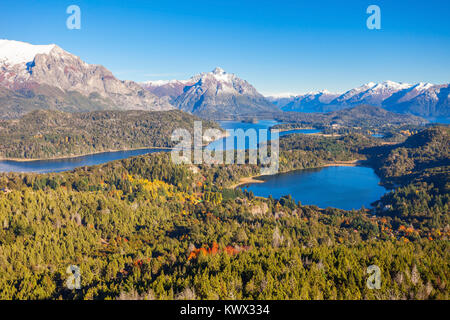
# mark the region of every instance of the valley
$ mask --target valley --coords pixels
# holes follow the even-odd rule
[[[186,80],[163,80],[138,82],[118,79],[105,66],[88,63],[56,45],[37,45],[11,40],[0,40],[0,271],[0,299],[23,300],[209,300],[355,300],[448,299],[450,294],[449,206],[450,196],[450,128],[443,120],[429,121],[422,117],[448,117],[448,84],[410,84],[393,82],[371,83],[337,94],[324,91],[301,95],[266,97],[245,80],[218,67],[209,72],[199,73]],[[178,128],[195,141],[195,123],[202,123],[201,134],[214,129],[218,135],[205,137],[179,162],[174,161],[171,151],[178,146],[172,135]],[[224,158],[225,151],[243,155],[244,163],[228,162],[219,159],[195,161],[195,150]],[[380,289],[367,287],[367,268],[373,264],[382,269]],[[82,283],[76,290],[66,286],[68,265],[79,268]],[[263,175],[268,160],[276,159],[276,171]],[[268,151],[250,164],[251,156],[260,148]],[[244,133],[241,141],[227,131]]]
[[[0,220],[3,224],[0,234],[0,263],[6,272],[0,277],[1,298],[25,299],[125,299],[132,296],[141,299],[224,299],[228,298],[251,299],[401,299],[406,298],[445,299],[448,294],[446,271],[448,267],[448,186],[449,128],[435,127],[412,136],[402,143],[388,148],[380,147],[375,138],[353,135],[332,138],[293,134],[281,138],[280,171],[315,167],[333,161],[348,161],[354,159],[366,159],[387,183],[393,181],[400,186],[384,196],[374,208],[347,211],[335,208],[322,208],[297,203],[289,196],[261,198],[248,191],[226,188],[242,178],[254,175],[259,170],[257,165],[196,165],[196,171],[190,165],[174,165],[168,153],[154,153],[60,173],[38,174],[1,174],[0,182]],[[79,265],[83,276],[83,289],[69,292],[58,284],[70,262]],[[366,265],[379,264],[385,272],[381,290],[372,292],[363,283]],[[408,273],[418,274],[414,282],[403,276]],[[267,276],[271,279],[269,283],[262,284]],[[291,291],[292,286],[306,289]]]

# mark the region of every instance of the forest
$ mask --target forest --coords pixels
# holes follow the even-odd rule
[[[110,151],[143,148],[167,148],[174,147],[176,143],[171,140],[171,133],[178,128],[183,128],[193,132],[194,121],[201,121],[198,117],[177,110],[169,111],[101,111],[78,113],[69,113],[52,110],[35,110],[16,120],[0,120],[0,158],[29,159],[43,159],[74,156]],[[203,121],[203,129],[212,128],[222,130],[215,122]]]
[[[275,119],[282,122],[274,127],[280,129],[291,129],[305,127],[314,127],[320,129],[329,129],[378,130],[382,131],[401,126],[420,126],[426,124],[428,121],[420,117],[411,115],[394,113],[378,107],[367,105],[360,105],[355,107],[324,113],[284,112],[275,116]]]
[[[435,127],[426,129],[397,144],[384,144],[378,139],[355,133],[332,137],[295,134],[280,138],[280,171],[317,167],[337,161],[356,160],[374,168],[385,184],[394,186],[373,208],[348,211],[337,209],[303,205],[287,195],[278,199],[256,197],[246,190],[228,188],[243,177],[254,176],[260,171],[257,165],[178,165],[171,163],[169,153],[155,153],[61,173],[39,174],[0,174],[0,299],[449,299],[450,262],[449,191],[450,183],[449,127]],[[366,286],[367,268],[372,264],[381,268],[381,288],[373,291]],[[66,285],[69,265],[79,266],[81,276],[81,289],[68,289]]]

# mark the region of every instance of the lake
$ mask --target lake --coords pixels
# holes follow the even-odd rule
[[[242,189],[246,189],[253,192],[256,196],[267,197],[270,195],[274,198],[278,199],[289,194],[297,201],[301,201],[302,205],[316,205],[321,208],[332,207],[348,210],[355,209],[360,209],[362,205],[369,209],[372,202],[378,200],[388,190],[378,184],[380,180],[371,168],[358,166],[353,167],[347,166],[334,166],[321,168],[300,170],[271,176],[263,177],[264,183],[258,183],[241,186]]]
[[[29,161],[24,162],[16,161],[7,161],[9,160],[0,161],[0,172],[33,172],[38,173],[59,172],[72,170],[78,167],[89,166],[101,164],[108,162],[145,154],[163,151],[168,151],[168,149],[141,149],[137,150],[110,152],[101,153],[78,157],[62,159]],[[219,124],[225,129],[243,129],[244,131],[252,128],[259,132],[258,129],[268,129],[274,125],[279,124],[279,122],[272,120],[261,120],[256,123],[247,123],[235,121],[219,121]],[[227,140],[235,139],[233,135],[213,142],[206,147],[212,150],[225,150],[224,146]],[[303,130],[292,130],[279,133],[282,136],[292,133],[313,133],[320,132],[320,130],[307,129]],[[257,143],[252,143],[250,146],[248,138],[245,145],[239,144],[235,141],[235,148],[257,149]],[[268,137],[270,140],[270,132]]]
[[[244,145],[244,141],[237,141],[236,137],[235,135],[231,135],[225,138],[217,140],[209,144],[206,148],[210,150],[215,150],[220,151],[227,150],[227,144],[233,146],[235,150],[250,149],[257,149],[259,141],[259,130],[262,129],[268,130],[271,127],[275,125],[280,123],[274,120],[261,120],[256,123],[247,123],[235,121],[218,121],[221,127],[226,130],[231,130],[242,129],[245,131],[249,129],[255,129],[257,134],[257,138],[254,142],[247,138]],[[296,129],[292,130],[279,132],[279,137],[281,137],[289,134],[298,133],[309,134],[322,132],[320,130],[314,129]],[[271,139],[270,130],[268,132],[267,139],[270,140]]]
[[[263,178],[267,181],[262,184],[251,184],[244,188],[254,191],[254,195],[266,197],[271,195],[275,198],[290,194],[296,201],[300,201],[304,204],[313,204],[324,208],[329,206],[344,209],[358,209],[363,205],[368,208],[372,202],[379,199],[387,190],[378,185],[379,179],[371,168],[361,167],[326,167],[326,168],[302,170]],[[141,149],[125,151],[109,152],[64,159],[29,161],[25,162],[9,161],[0,161],[0,172],[33,172],[38,173],[59,172],[72,170],[78,167],[97,165],[112,161],[155,152],[168,151],[168,149]],[[267,129],[279,123],[273,120],[262,120],[257,123],[247,123],[232,121],[220,121],[219,124],[225,129],[241,129],[245,130],[252,129]],[[237,142],[233,135],[210,143],[206,148],[218,150],[226,150],[226,141],[234,143],[235,149],[256,149],[258,141],[250,142],[247,138],[245,144]],[[297,133],[311,134],[320,132],[320,130],[310,129],[302,129],[280,132],[280,137],[288,134]]]
[[[426,119],[432,123],[449,124],[450,124],[450,118],[448,117],[425,117],[425,119]]]
[[[134,150],[110,152],[101,153],[72,158],[48,160],[41,160],[21,162],[17,161],[0,161],[0,172],[33,172],[38,173],[59,172],[72,170],[78,167],[89,166],[96,165],[112,161],[155,152],[167,151],[169,149],[137,149],[139,150]]]

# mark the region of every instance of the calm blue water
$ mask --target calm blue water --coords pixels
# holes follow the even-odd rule
[[[0,161],[0,172],[33,172],[38,173],[59,172],[71,170],[79,167],[96,165],[112,161],[145,154],[163,151],[167,151],[167,149],[143,149],[137,150],[111,152],[101,153],[73,158],[50,160],[42,160],[25,162],[7,161]]]
[[[335,166],[316,169],[310,169],[302,170],[265,177],[265,183],[245,185],[241,188],[251,191],[257,196],[268,197],[270,194],[274,198],[278,199],[289,194],[297,201],[301,201],[303,205],[316,205],[321,208],[332,207],[349,210],[354,209],[360,209],[362,205],[369,209],[371,203],[379,199],[387,190],[378,184],[380,180],[371,168],[363,167],[341,167]]]
[[[433,123],[450,124],[450,118],[448,117],[425,117],[427,120]]]
[[[22,162],[10,161],[0,161],[0,172],[31,172],[42,173],[68,171],[78,167],[96,165],[112,161],[155,152],[166,151],[168,149],[144,149],[137,150],[101,153],[97,154],[73,158],[50,160]],[[237,129],[241,128],[245,131],[252,128],[259,134],[259,129],[268,129],[272,126],[279,123],[273,120],[262,120],[255,124],[232,121],[223,121],[218,123],[225,129]],[[225,139],[217,140],[206,147],[212,150],[226,150],[225,146],[226,141],[232,141],[236,139],[233,135]],[[256,149],[258,141],[254,142],[247,139],[245,145],[239,144],[235,141],[235,149],[242,149],[246,148]],[[279,137],[292,133],[317,133],[321,130],[292,130],[279,133]],[[270,139],[270,131],[267,138]]]
[[[327,168],[304,170],[267,177],[265,183],[249,185],[246,189],[253,191],[255,195],[267,197],[271,195],[275,198],[290,194],[296,201],[300,201],[304,204],[313,204],[324,208],[329,206],[344,209],[358,209],[363,205],[368,208],[372,202],[379,199],[387,190],[378,185],[379,179],[375,174],[372,169],[364,167],[329,167]],[[73,158],[53,160],[35,161],[28,162],[0,161],[0,172],[31,172],[42,173],[68,171],[78,167],[96,165],[112,161],[155,152],[168,151],[167,149],[143,149],[129,151],[109,152]],[[278,122],[271,120],[263,120],[256,124],[231,121],[223,121],[219,124],[225,129],[240,129],[246,130],[252,128],[257,130],[262,129],[268,129]],[[231,141],[237,149],[249,148],[257,149],[257,141],[237,144],[234,135],[211,143],[206,148],[225,151],[226,141]],[[280,132],[280,136],[296,133],[317,133],[321,130],[289,130],[291,131]]]
[[[0,172],[31,172],[42,173],[68,171],[78,167],[96,165],[112,161],[145,154],[162,151],[167,151],[167,149],[144,149],[137,150],[113,152],[109,152],[85,156],[73,158],[25,162],[7,161],[0,161]],[[240,128],[245,131],[251,128],[255,129],[259,133],[258,129],[267,129],[279,122],[272,120],[262,120],[255,124],[251,123],[245,123],[233,121],[223,121],[219,124],[225,129],[236,129]],[[210,144],[207,148],[219,150],[226,150],[219,147],[224,145],[226,139],[221,139]],[[235,148],[248,148],[257,149],[257,143],[249,143],[248,138],[245,145],[235,143]],[[292,131],[281,132],[280,136],[298,132],[307,133],[321,132],[318,130],[290,130]],[[235,138],[231,136],[227,138],[229,140]],[[270,131],[268,137],[270,140]]]
[[[256,129],[256,139],[252,139],[246,138],[245,145],[243,141],[237,141],[236,136],[231,134],[227,137],[213,142],[206,147],[207,149],[212,150],[227,150],[227,144],[234,147],[235,150],[250,149],[257,149],[259,141],[259,130],[262,129],[268,130],[271,127],[280,123],[273,120],[259,120],[257,124],[251,123],[246,123],[235,121],[219,121],[220,126],[224,129],[228,130],[232,130],[241,129],[245,131],[249,129]],[[279,137],[294,133],[301,133],[305,134],[318,133],[321,131],[320,130],[312,129],[302,129],[298,130],[292,130],[281,132],[279,133]],[[271,140],[270,129],[267,134],[267,139]]]

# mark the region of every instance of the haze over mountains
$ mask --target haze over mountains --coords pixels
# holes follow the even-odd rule
[[[409,113],[421,116],[439,116],[446,117],[450,116],[449,89],[449,84],[437,85],[427,83],[409,84],[390,81],[386,81],[381,83],[372,83],[365,84],[360,87],[352,89],[342,94],[332,93],[325,91],[314,92],[295,96],[267,97],[267,99],[285,111],[314,112],[324,112],[336,110],[364,104],[378,106],[390,111],[401,113]]]
[[[88,111],[108,109],[123,110],[135,109],[144,110],[168,110],[173,108],[166,99],[159,98],[145,90],[133,81],[120,81],[111,72],[101,65],[91,65],[84,62],[80,58],[65,51],[56,45],[33,45],[23,42],[7,40],[0,40],[0,118],[7,118],[16,117],[35,109],[50,109],[66,111]]]

